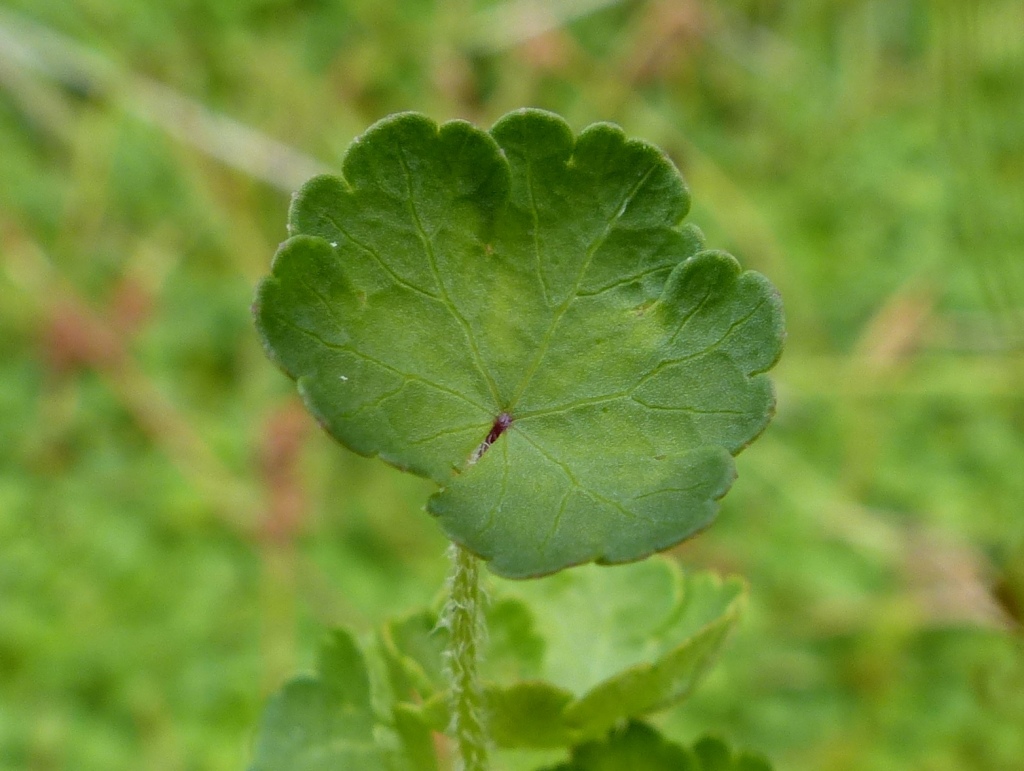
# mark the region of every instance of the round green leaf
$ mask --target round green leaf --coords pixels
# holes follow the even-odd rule
[[[687,697],[705,675],[739,617],[746,596],[743,582],[733,578],[724,580],[711,573],[682,574],[675,564],[662,557],[612,569],[589,565],[531,582],[496,582],[487,614],[489,640],[481,664],[491,731],[499,747],[550,747],[604,736],[612,726],[662,710]],[[438,730],[449,724],[447,684],[442,671],[447,631],[437,626],[435,614],[416,614],[384,626],[380,638],[397,698],[424,704],[424,719]]]
[[[344,445],[436,481],[440,488],[427,505],[451,538],[488,561],[495,572],[510,577],[537,576],[589,561],[611,563],[635,560],[692,536],[709,524],[734,477],[732,457],[763,431],[773,410],[773,389],[764,373],[780,356],[783,328],[779,297],[768,281],[721,252],[704,251],[698,230],[680,225],[690,201],[678,171],[661,152],[607,124],[594,124],[575,137],[560,117],[534,109],[506,115],[488,133],[459,120],[439,126],[419,114],[399,114],[374,126],[347,151],[340,177],[314,177],[294,198],[289,232],[258,292],[253,312],[268,353],[294,379],[311,413]]]

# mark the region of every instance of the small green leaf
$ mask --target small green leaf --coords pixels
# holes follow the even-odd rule
[[[553,768],[544,769],[540,771],[772,771],[771,764],[762,758],[746,753],[735,755],[720,739],[703,738],[690,750],[664,739],[654,728],[642,723],[632,722],[621,728],[612,730],[605,740],[589,742],[573,748],[570,761]]]
[[[544,661],[547,644],[543,636],[538,630],[532,609],[520,599],[513,597],[495,597],[486,610],[488,629],[486,675],[492,682],[506,683],[518,680],[532,680],[542,676],[544,669]]]
[[[398,703],[393,706],[393,714],[395,729],[409,764],[409,771],[438,771],[437,757],[431,728],[425,721],[420,711],[411,705]]]
[[[428,750],[429,730],[418,715],[400,705],[395,714],[395,726],[382,725],[375,716],[371,701],[370,683],[364,658],[352,636],[342,629],[333,633],[320,652],[318,678],[305,677],[293,681],[271,698],[261,722],[251,771],[335,771],[344,767],[365,771],[436,771],[436,760]]]
[[[570,692],[557,688],[545,682],[523,681],[506,687],[490,686],[485,691],[485,701],[487,708],[489,730],[496,747],[531,747],[536,748],[563,747],[572,744],[576,734],[565,722],[563,715],[566,707],[574,699]]]
[[[654,559],[638,564],[611,569],[591,565],[534,582],[506,583],[496,590],[522,599],[535,615],[537,633],[548,642],[542,675],[548,682],[577,696],[564,710],[563,721],[580,737],[600,736],[622,719],[639,717],[664,708],[686,697],[709,667],[729,631],[738,620],[744,596],[744,584],[735,578],[725,581],[710,573],[699,573],[684,577],[676,564],[666,559]]]
[[[695,771],[772,771],[772,766],[765,758],[746,752],[735,753],[722,739],[708,736],[701,739],[694,744],[692,751],[698,762]]]
[[[693,749],[700,762],[701,771],[729,771],[732,767],[732,753],[726,744],[720,739],[716,737],[704,737],[695,744]]]
[[[381,648],[387,665],[392,687],[399,699],[424,699],[448,685],[444,672],[443,651],[448,638],[446,631],[437,628],[438,616],[430,611],[422,611],[384,625],[380,633]]]
[[[772,764],[765,758],[761,756],[746,752],[742,752],[736,758],[733,767],[733,771],[773,771]]]
[[[290,213],[290,231],[257,295],[253,313],[268,353],[295,380],[310,411],[344,445],[434,480],[440,488],[427,505],[451,538],[490,562],[493,571],[509,577],[537,576],[589,561],[612,563],[636,560],[690,537],[708,525],[735,475],[732,457],[762,432],[773,410],[773,392],[765,373],[780,356],[783,328],[779,297],[768,281],[721,252],[704,251],[698,230],[681,224],[690,199],[677,170],[661,152],[607,124],[595,124],[577,136],[554,114],[524,109],[505,116],[487,133],[459,120],[438,126],[419,114],[402,114],[379,122],[351,145],[339,177],[316,177],[297,194]]]
[[[588,743],[573,749],[571,761],[546,771],[703,771],[692,754],[680,746],[667,741],[654,729],[644,724],[633,722],[619,730],[613,731],[606,740]]]

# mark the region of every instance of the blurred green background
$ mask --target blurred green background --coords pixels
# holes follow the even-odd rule
[[[1018,770],[1024,764],[1024,323],[1024,6],[1017,0],[829,0],[808,4],[766,0],[464,0],[451,2],[355,0],[4,0],[0,8],[0,770],[242,770],[263,698],[292,674],[308,667],[323,629],[339,622],[360,629],[435,597],[445,574],[444,541],[422,507],[430,485],[338,449],[303,415],[289,382],[264,359],[249,318],[252,291],[284,233],[289,192],[321,166],[336,165],[352,137],[389,112],[411,109],[488,125],[509,109],[530,104],[559,111],[577,128],[607,119],[666,148],[688,179],[707,239],[772,277],[786,302],[790,341],[777,373],[779,416],[765,436],[739,458],[740,477],[714,529],[675,551],[686,566],[742,574],[752,585],[748,614],[709,680],[662,724],[672,736],[689,741],[707,730],[770,756],[780,769]]]

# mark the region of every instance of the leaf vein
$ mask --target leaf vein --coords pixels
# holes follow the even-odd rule
[[[612,231],[615,225],[625,212],[629,205],[657,167],[657,164],[652,164],[638,181],[624,197],[615,214],[602,231],[587,250],[586,255],[573,287],[555,313],[551,323],[531,364],[511,399],[514,405],[528,386],[545,355],[561,319],[577,297],[578,291],[596,253]]]
[[[726,409],[716,410],[708,410],[695,407],[688,405],[678,405],[668,406],[651,404],[640,399],[630,394],[628,398],[647,409],[658,411],[675,412],[681,412],[690,414],[705,415],[744,415],[747,413],[742,410],[730,410]]]
[[[561,461],[528,436],[525,432],[521,432],[522,436],[542,455],[561,469],[569,480],[573,488],[601,503],[617,509],[629,519],[638,519],[637,513],[628,510],[619,502],[604,496],[579,481],[565,463]]]
[[[702,357],[718,349],[735,330],[751,318],[767,300],[763,299],[754,306],[754,308],[738,320],[734,321],[716,341],[697,351],[690,354],[661,362],[653,369],[642,377],[631,389],[630,394],[642,385],[658,375],[667,367]]]
[[[410,440],[410,444],[417,445],[426,443],[440,438],[445,436],[468,432],[472,430],[479,431],[483,423],[477,422],[472,424],[451,428],[446,428],[428,436],[413,440]]]
[[[405,372],[397,368],[349,346],[330,342],[311,330],[293,323],[282,317],[277,317],[280,322],[311,338],[327,349],[341,351],[363,359],[408,380],[417,382],[443,393],[453,396],[488,415],[490,414],[490,410],[459,392],[412,373]]]
[[[533,183],[532,164],[528,159],[526,165],[526,184],[529,197],[532,220],[534,255],[538,277],[545,305],[550,307],[550,300],[546,281],[543,270],[540,248],[539,235],[539,216]]]
[[[442,301],[439,296],[412,283],[400,276],[383,258],[375,249],[357,239],[348,231],[330,214],[325,214],[326,219],[346,238],[358,248],[369,254],[386,273],[398,284],[408,289],[437,301]]]
[[[672,336],[666,344],[666,347],[672,345],[687,325],[703,308],[710,298],[714,291],[714,287],[710,287],[706,293],[691,311],[683,317]]]
[[[559,507],[552,521],[551,526],[538,546],[538,550],[542,555],[557,531],[562,517],[568,504],[568,500],[575,490],[575,488],[571,487],[566,490],[561,499]]]
[[[318,299],[334,322],[338,325],[339,329],[344,329],[345,326],[338,317],[334,308],[326,296],[322,294],[315,286],[306,280],[304,274],[300,274],[299,281],[306,289]]]
[[[450,313],[462,327],[476,368],[487,384],[497,407],[501,402],[496,384],[490,374],[483,365],[477,342],[471,327],[452,301],[439,272],[431,239],[427,236],[415,204],[412,177],[403,148],[399,145],[398,154],[405,178],[408,195],[408,207],[440,294],[440,298]]]
[[[542,455],[559,468],[567,478],[574,488],[583,489],[579,482],[571,470],[566,464],[555,457],[548,451],[542,447],[524,431],[520,429],[519,434]]]
[[[620,502],[600,494],[589,488],[584,488],[583,493],[593,498],[597,501],[613,508],[617,509],[628,519],[633,520],[640,519],[649,520],[645,517],[642,517],[635,512],[630,511]]]
[[[660,266],[636,273],[592,291],[588,292],[577,292],[576,298],[590,298],[595,297],[646,277],[661,272],[671,272],[673,265],[660,265]]]
[[[586,399],[581,399],[565,404],[549,408],[534,410],[522,413],[517,416],[517,421],[522,421],[533,418],[544,417],[570,411],[582,407],[596,405],[613,401],[629,396],[629,390],[608,395]]]

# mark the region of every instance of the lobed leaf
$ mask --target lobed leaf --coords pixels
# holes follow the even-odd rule
[[[675,564],[665,559],[654,559],[610,570],[591,565],[531,582],[507,582],[498,585],[486,619],[491,636],[481,669],[495,742],[501,747],[555,747],[604,735],[613,725],[666,708],[686,697],[704,675],[739,616],[744,596],[743,583],[702,573],[684,577]],[[440,661],[446,633],[429,618],[419,614],[386,627],[382,637],[398,697],[425,701],[424,718],[439,729],[447,723],[447,696]]]
[[[509,577],[538,576],[589,561],[615,563],[636,560],[677,543],[707,527],[735,475],[732,457],[763,431],[773,410],[773,392],[765,373],[780,356],[783,327],[779,296],[764,277],[741,268],[725,253],[704,250],[699,230],[679,224],[689,209],[689,196],[677,170],[661,152],[608,124],[594,124],[575,137],[561,118],[537,109],[509,113],[487,133],[459,120],[438,126],[420,114],[399,114],[376,124],[350,146],[339,177],[315,177],[296,195],[290,213],[290,231],[257,295],[253,313],[267,352],[296,381],[307,406],[330,433],[347,447],[432,479],[440,488],[427,504],[449,537],[488,561],[494,572]]]

